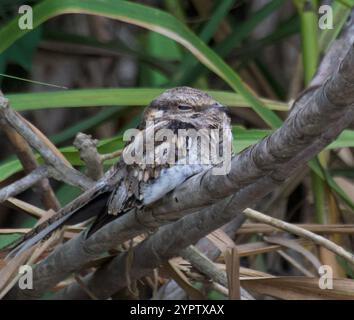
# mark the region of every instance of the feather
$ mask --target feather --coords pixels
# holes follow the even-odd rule
[[[143,204],[148,205],[158,200],[184,182],[188,178],[211,167],[207,165],[197,165],[176,165],[167,169],[163,169],[159,177],[152,183],[145,185],[142,190],[143,194]]]

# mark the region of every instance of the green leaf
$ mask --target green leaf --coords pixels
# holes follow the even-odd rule
[[[9,100],[12,108],[18,111],[36,110],[49,108],[70,107],[116,106],[145,106],[149,104],[151,100],[163,92],[166,89],[146,88],[110,88],[108,89],[82,89],[34,93],[14,94],[7,94],[6,96]],[[233,107],[251,107],[248,102],[242,95],[228,91],[222,91],[206,90],[206,92],[213,96],[217,100],[226,106]],[[267,99],[260,99],[269,109],[283,111],[288,111],[287,104]]]
[[[317,158],[314,159],[308,162],[308,165],[317,177],[316,179],[321,179],[321,181],[326,182],[328,185],[353,211],[354,209],[354,203],[341,187],[337,184],[330,174],[321,166]],[[318,219],[321,221],[322,219],[323,218]],[[318,216],[320,213],[319,211]]]
[[[9,177],[17,172],[21,171],[23,168],[19,160],[15,159],[10,159],[12,160],[6,160],[1,162],[0,165],[0,181],[2,181]]]
[[[235,3],[235,0],[225,0],[220,2],[216,2],[214,7],[211,12],[211,16],[208,20],[208,21],[202,29],[199,35],[199,36],[203,41],[207,43],[211,38],[224,18]]]
[[[202,39],[207,44],[215,32],[220,23],[224,18],[227,14],[232,6],[236,0],[225,0],[216,3],[215,7],[211,12],[211,16],[203,27],[199,35],[200,39]],[[191,70],[196,64],[196,61],[191,54],[186,54],[179,68],[181,75],[177,74],[175,78],[181,77],[180,83],[184,82],[183,76],[186,74],[188,78]]]
[[[304,1],[299,13],[301,22],[301,34],[302,52],[304,71],[305,85],[308,85],[310,82],[317,69],[318,60],[319,56],[318,39],[318,19],[317,15],[316,10],[317,9],[315,0],[309,1]]]
[[[0,54],[0,66],[2,63],[5,67],[6,62],[10,61],[18,64],[26,70],[30,71],[31,69],[33,57],[36,50],[38,44],[41,38],[42,30],[43,28],[39,27],[34,29],[19,40],[17,41],[10,47],[7,50]],[[0,73],[3,73],[4,69],[0,69]]]

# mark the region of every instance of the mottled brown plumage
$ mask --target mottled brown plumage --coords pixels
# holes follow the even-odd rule
[[[74,224],[85,220],[94,216],[98,216],[89,231],[88,236],[99,229],[105,224],[134,207],[141,207],[145,205],[149,205],[177,186],[190,176],[196,174],[211,165],[200,163],[193,165],[178,163],[187,158],[196,157],[188,147],[189,142],[177,138],[172,142],[177,142],[177,148],[173,150],[171,142],[157,141],[152,151],[143,149],[142,157],[145,161],[149,157],[154,157],[152,163],[148,164],[141,162],[126,164],[124,157],[139,147],[145,142],[144,133],[148,137],[154,136],[161,129],[169,129],[175,133],[180,129],[212,129],[227,130],[227,139],[231,141],[230,122],[224,107],[207,94],[199,90],[187,87],[178,87],[166,91],[152,101],[144,111],[142,119],[138,127],[142,132],[141,137],[126,143],[121,159],[106,173],[105,177],[92,188],[81,195],[71,203],[63,208],[52,218],[35,228],[10,248],[15,248],[14,253],[21,251],[41,240],[53,231],[64,224]],[[174,159],[175,163],[166,163],[166,153]],[[201,154],[202,159],[207,158],[208,154]],[[221,141],[211,141],[216,144]]]

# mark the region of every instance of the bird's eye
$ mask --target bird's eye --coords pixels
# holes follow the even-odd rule
[[[192,110],[192,107],[188,105],[178,105],[178,109],[182,111],[187,111]]]

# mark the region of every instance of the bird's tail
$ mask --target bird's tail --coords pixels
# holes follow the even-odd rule
[[[4,248],[0,250],[0,257],[6,256],[7,260],[23,252],[48,236],[54,231],[64,225],[73,225],[84,221],[96,215],[105,209],[110,192],[110,190],[102,184],[97,183],[95,187],[86,191],[66,206],[61,209],[53,216],[37,226],[17,240]]]

